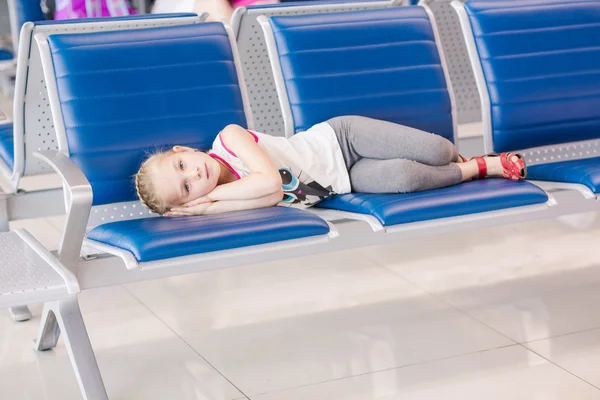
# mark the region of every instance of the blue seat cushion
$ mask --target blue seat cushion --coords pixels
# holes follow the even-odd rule
[[[441,189],[407,194],[371,194],[355,193],[335,196],[320,203],[318,207],[371,215],[378,219],[382,225],[387,226],[465,215],[522,206],[544,203],[548,200],[547,194],[537,186],[524,181],[518,182],[501,179],[488,179],[484,180],[473,181]]]
[[[13,132],[13,126],[11,123],[5,124],[0,123],[0,158],[12,169],[14,166],[14,155]]]
[[[582,184],[589,188],[594,193],[600,193],[600,157],[586,159],[558,162],[528,167],[528,178],[535,180]]]
[[[272,207],[260,209],[202,216],[171,218],[151,218],[113,222],[98,226],[88,233],[88,239],[93,240],[131,252],[139,262],[145,262],[262,244],[328,234],[329,226],[324,220],[307,211],[285,207]]]
[[[270,17],[270,22],[276,44],[284,82],[292,113],[295,132],[304,131],[313,125],[341,115],[357,115],[389,121],[438,134],[452,141],[454,133],[451,103],[445,76],[430,19],[424,7],[392,7],[384,9],[375,9],[358,12],[342,12]]]

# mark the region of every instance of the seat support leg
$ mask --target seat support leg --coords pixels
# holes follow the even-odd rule
[[[0,188],[0,232],[8,232],[9,230],[8,202],[7,195]]]
[[[85,400],[108,400],[108,398],[97,363],[78,304],[76,296],[67,299],[45,303],[38,339],[35,344],[35,348],[39,351],[48,350],[55,347],[61,332],[82,394]]]
[[[19,306],[17,307],[13,307],[9,309],[9,311],[11,318],[14,322],[21,322],[29,320],[32,316],[31,312],[27,306]]]
[[[52,349],[56,347],[60,334],[60,327],[59,327],[55,312],[57,311],[57,301],[49,302],[44,304],[38,336],[35,342],[35,351],[44,351]]]

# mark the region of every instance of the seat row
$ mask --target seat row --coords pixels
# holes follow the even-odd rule
[[[378,231],[385,231],[405,224],[508,210],[543,209],[548,207],[549,195],[533,183],[502,180],[475,181],[436,191],[396,195],[351,194],[336,196],[318,205],[327,211],[328,223],[312,212],[286,208],[247,211],[200,218],[165,219],[148,216],[136,207],[136,194],[131,180],[147,151],[179,144],[207,150],[221,128],[230,123],[254,127],[233,38],[222,24],[206,23],[174,27],[88,34],[37,36],[60,150],[54,155],[43,151],[44,159],[63,175],[58,164],[67,165],[89,183],[88,197],[81,207],[67,203],[68,222],[78,229],[65,232],[74,251],[68,259],[77,260],[80,249],[73,245],[85,240],[86,247],[122,258],[129,269],[160,267],[176,258],[316,236],[328,237],[337,228],[330,222],[344,218],[366,220]],[[287,132],[291,134],[338,115],[362,115],[412,126],[455,140],[456,124],[448,82],[428,12],[424,7],[398,7],[384,10],[286,17],[258,18],[265,32]],[[86,221],[92,206],[121,210],[122,221]]]
[[[69,34],[35,33],[34,39],[39,52],[58,149],[33,152],[62,178],[67,221],[58,253],[62,265],[75,273],[82,289],[288,258],[462,230],[598,209],[595,166],[600,164],[595,144],[600,137],[600,109],[597,104],[600,37],[595,30],[600,23],[599,0],[540,0],[506,1],[472,0],[465,5],[457,4],[482,96],[486,119],[486,147],[495,151],[524,151],[537,182],[518,182],[496,179],[477,181],[423,193],[378,195],[353,193],[333,197],[310,211],[278,207],[199,217],[158,218],[144,211],[137,199],[131,178],[149,150],[180,144],[207,150],[222,127],[234,123],[254,129],[248,94],[232,29],[219,23],[200,23],[122,31]],[[289,16],[257,17],[264,38],[287,136],[335,116],[354,114],[392,121],[456,139],[456,106],[431,10],[423,5],[338,13]],[[57,330],[45,327],[38,342],[47,343],[46,335]],[[84,245],[98,257],[79,257]]]

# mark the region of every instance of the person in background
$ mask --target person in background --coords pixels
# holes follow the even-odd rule
[[[113,17],[121,17],[136,14],[136,12],[127,0],[67,0],[65,1],[55,2],[54,17],[55,20],[86,18]]]

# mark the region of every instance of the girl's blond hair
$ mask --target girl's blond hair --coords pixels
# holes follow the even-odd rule
[[[135,176],[135,181],[136,191],[141,203],[151,211],[160,215],[162,215],[170,209],[163,201],[157,192],[154,183],[152,175],[155,163],[167,155],[171,154],[173,151],[172,149],[167,151],[158,151],[146,159],[142,164]]]

